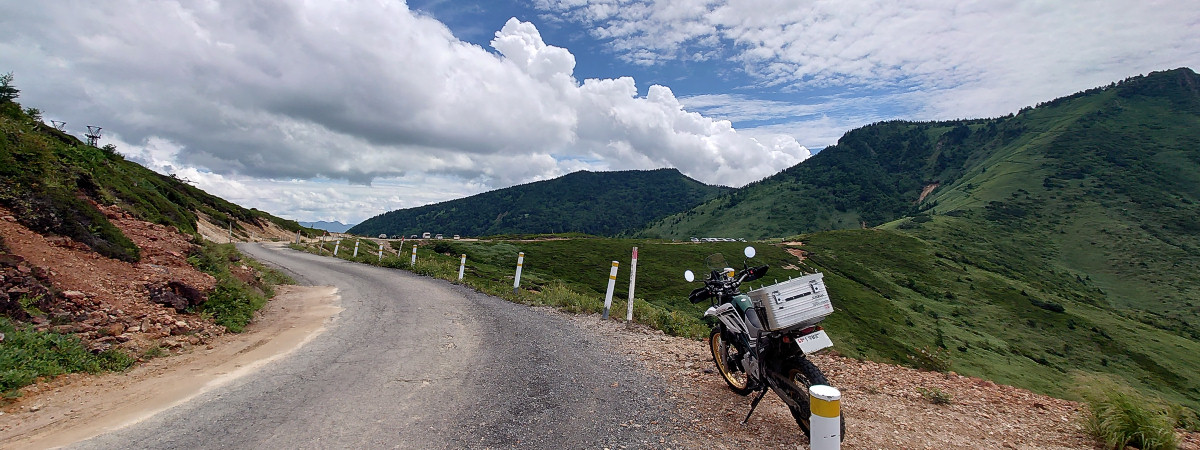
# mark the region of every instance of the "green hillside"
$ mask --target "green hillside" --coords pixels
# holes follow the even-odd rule
[[[515,186],[446,202],[393,211],[368,219],[350,229],[350,233],[367,236],[420,234],[427,232],[446,235],[481,236],[506,234],[553,233],[576,232],[597,235],[612,235],[639,229],[652,220],[690,208],[729,189],[706,185],[685,176],[674,168],[645,171],[591,172],[579,171],[554,179]]]
[[[857,129],[806,162],[767,179],[656,223],[644,234],[665,237],[727,233],[742,228],[752,237],[799,235],[812,264],[826,272],[846,314],[830,318],[848,353],[893,360],[909,357],[916,347],[943,348],[955,371],[1062,395],[1074,370],[1114,373],[1129,383],[1197,408],[1200,400],[1200,278],[1200,77],[1187,68],[1132,78],[1025,109],[1017,114],[993,119],[940,122],[886,122]],[[863,223],[877,230],[818,231],[862,227]],[[934,188],[918,203],[925,187]]]
[[[0,97],[0,204],[12,210],[18,221],[34,230],[71,237],[105,256],[134,262],[140,257],[138,248],[92,204],[119,205],[139,218],[151,222],[174,226],[184,233],[196,233],[197,212],[203,213],[220,223],[234,222],[237,229],[243,223],[263,223],[269,221],[291,231],[303,229],[298,223],[276,217],[261,211],[244,208],[207,193],[176,178],[159,174],[125,159],[110,144],[100,148],[87,145],[79,139],[44,124],[37,109],[23,109],[16,101],[18,91],[9,77],[3,84],[13,92]]]

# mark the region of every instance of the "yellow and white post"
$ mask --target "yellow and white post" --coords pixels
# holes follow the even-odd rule
[[[458,273],[458,279],[460,282],[463,278],[465,266],[466,256],[467,255],[463,254],[461,256],[459,272]]]
[[[523,265],[524,252],[519,252],[517,265],[514,280],[513,291],[514,295],[518,295],[519,290],[520,279]]]
[[[414,243],[414,245],[412,248],[411,262],[410,265],[414,267],[417,260],[417,247]]]
[[[378,259],[381,263],[382,258],[384,242],[387,242],[382,240],[379,244],[378,251]]]
[[[809,388],[810,398],[810,449],[815,450],[840,450],[841,436],[840,399],[841,395],[839,390],[831,386],[823,385],[814,385]]]
[[[619,263],[618,261],[612,261],[604,306],[602,317],[605,321],[608,318],[615,286],[616,276],[618,271]]]

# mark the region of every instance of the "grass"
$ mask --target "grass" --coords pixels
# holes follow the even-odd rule
[[[269,298],[275,294],[273,289],[276,284],[290,284],[294,282],[284,274],[266,267],[252,260],[247,259],[237,251],[233,244],[218,244],[204,242],[188,258],[189,262],[200,270],[215,277],[217,281],[216,287],[209,293],[207,301],[198,307],[198,313],[211,317],[214,322],[236,333],[243,331],[252,319],[255,312],[263,307]],[[256,274],[253,280],[246,282],[234,276],[229,269],[233,263],[245,264],[255,269]]]
[[[1081,395],[1087,406],[1087,411],[1084,417],[1084,424],[1088,432],[1111,449],[1120,449],[1130,446],[1143,449],[1175,449],[1178,444],[1174,429],[1179,420],[1171,414],[1172,409],[1160,401],[1143,395],[1134,390],[1103,377],[1080,377]]]
[[[133,364],[134,358],[119,350],[113,349],[98,353],[92,353],[74,336],[46,332],[36,331],[30,326],[22,326],[15,324],[7,318],[0,317],[0,332],[4,337],[0,344],[0,389],[7,398],[17,395],[14,390],[33,383],[40,377],[50,377],[73,372],[97,373],[107,371],[121,371]]]

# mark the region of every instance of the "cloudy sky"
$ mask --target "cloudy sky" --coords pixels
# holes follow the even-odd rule
[[[0,9],[0,72],[13,72],[23,105],[36,107],[78,136],[90,125],[104,126],[104,143],[160,172],[174,174],[226,199],[292,219],[357,222],[385,211],[436,202],[582,170],[619,170],[673,167],[705,183],[741,186],[803,161],[853,128],[887,119],[929,120],[999,116],[1026,106],[1149,71],[1185,67],[1200,69],[1200,9],[1191,1],[876,1],[680,0],[656,2],[637,0],[429,0],[397,1],[57,0],[8,2]]]

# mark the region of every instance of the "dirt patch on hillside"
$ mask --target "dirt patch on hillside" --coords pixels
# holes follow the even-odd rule
[[[935,189],[940,186],[940,183],[933,183],[923,187],[922,191],[919,196],[919,197],[915,203],[919,203],[923,202],[926,197]]]
[[[258,220],[251,222],[238,221],[239,228],[230,229],[227,223],[218,223],[204,213],[197,213],[197,231],[204,239],[215,243],[242,242],[294,242],[297,233],[283,229],[278,225],[267,220]],[[310,240],[301,235],[302,242]]]
[[[184,354],[151,360],[125,373],[97,376],[73,374],[26,388],[20,402],[8,405],[0,416],[0,433],[4,436],[1,448],[41,448],[65,445],[137,422],[207,391],[225,384],[291,352],[322,332],[325,324],[341,310],[337,305],[336,288],[281,286],[277,296],[268,303],[244,333],[222,335],[206,346]]]
[[[215,285],[215,279],[191,266],[186,259],[194,246],[187,237],[173,228],[137,220],[115,207],[99,206],[100,210],[141,249],[141,262],[131,263],[103,257],[93,252],[85,245],[66,237],[41,235],[17,223],[8,210],[0,208],[0,232],[14,257],[46,274],[53,287],[46,317],[36,317],[31,321],[38,329],[79,336],[95,351],[119,347],[137,354],[153,346],[168,348],[199,345],[224,332],[224,328],[190,314],[151,301],[151,292],[182,291],[195,295],[208,291]]]

